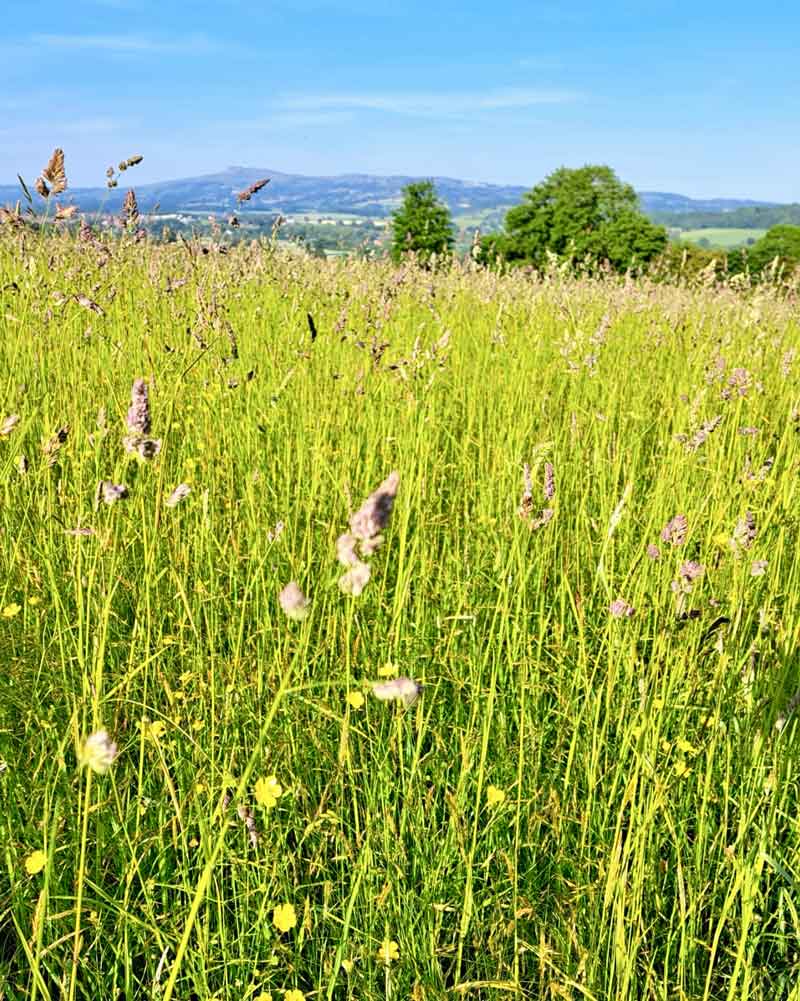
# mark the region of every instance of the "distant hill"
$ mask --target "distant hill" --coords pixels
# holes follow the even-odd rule
[[[402,188],[416,178],[401,175],[386,177],[362,174],[319,177],[285,173],[264,168],[234,166],[217,173],[144,185],[137,185],[135,168],[120,177],[120,188],[70,188],[60,200],[62,204],[76,203],[83,212],[120,213],[126,189],[134,186],[141,212],[202,214],[239,212],[244,213],[263,212],[290,215],[306,213],[334,213],[379,218],[388,216],[400,203]],[[455,216],[478,217],[498,225],[505,211],[518,203],[529,187],[471,182],[445,177],[433,177],[437,192]],[[642,191],[639,196],[644,211],[649,215],[709,213],[714,215],[767,208],[776,204],[752,200],[714,199],[696,200],[679,194]],[[237,206],[236,193],[263,177],[271,178],[270,184],[245,205]],[[0,185],[0,204],[13,203],[22,197],[19,184]]]

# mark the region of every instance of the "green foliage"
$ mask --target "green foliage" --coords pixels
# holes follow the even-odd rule
[[[772,265],[777,259],[778,265],[791,270],[800,265],[800,226],[779,225],[773,227],[759,240],[746,250],[730,253],[729,258],[729,267],[733,273],[747,270],[755,277],[762,275],[765,269]]]
[[[406,253],[413,252],[421,264],[428,265],[433,255],[442,258],[449,256],[454,243],[454,230],[449,209],[437,197],[433,183],[428,181],[410,183],[403,190],[404,199],[402,205],[392,216],[393,237],[391,252],[392,259],[399,262]]]
[[[524,202],[507,213],[503,234],[486,239],[484,257],[501,256],[510,262],[529,263],[541,268],[546,264],[549,254],[555,254],[559,259],[606,261],[617,271],[623,271],[632,266],[645,264],[664,249],[667,239],[665,229],[652,223],[639,211],[636,193],[630,185],[621,182],[608,166],[587,166],[577,169],[559,168],[525,195]]]
[[[793,203],[784,205],[770,206],[744,206],[722,212],[713,211],[703,212],[655,212],[648,214],[652,221],[667,227],[692,230],[701,228],[720,229],[765,229],[778,225],[800,225],[800,204]]]

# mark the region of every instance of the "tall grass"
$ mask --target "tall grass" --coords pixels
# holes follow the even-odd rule
[[[772,1001],[797,998],[800,942],[797,736],[791,705],[798,678],[798,332],[796,304],[767,289],[739,296],[728,290],[452,270],[438,274],[353,261],[326,264],[277,254],[269,244],[203,253],[198,245],[154,247],[125,238],[113,246],[22,233],[0,241],[1,415],[21,418],[0,442],[0,650],[0,996],[10,999],[109,998],[359,998],[532,997],[632,1001]],[[401,483],[390,526],[361,597],[341,594],[335,542],[361,501],[394,468]],[[158,456],[144,461],[122,448],[134,379],[147,378]],[[84,737],[104,727],[120,749],[107,775],[77,766]],[[395,672],[425,685],[412,708],[372,699],[368,683]],[[305,621],[288,620],[277,595],[293,579],[312,602]],[[128,486],[128,497],[107,506],[95,493],[100,480]],[[676,514],[686,515],[686,541],[673,546],[660,532]],[[524,462],[531,464],[532,511],[519,517]],[[256,793],[256,781],[274,776],[277,800]],[[555,497],[544,497],[545,462],[554,465]],[[756,527],[753,541],[735,530],[748,511]],[[165,501],[180,482],[192,492],[173,508]],[[259,839],[254,845],[243,818],[251,810]],[[41,447],[68,425],[65,442]]]

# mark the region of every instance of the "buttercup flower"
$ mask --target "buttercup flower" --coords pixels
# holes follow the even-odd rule
[[[42,871],[46,864],[47,858],[46,853],[41,850],[35,850],[26,858],[24,863],[26,871],[29,875],[34,875]]]
[[[284,1001],[305,1001],[305,997],[303,993],[298,989],[291,989],[284,992]]]
[[[390,940],[385,940],[381,945],[377,953],[378,960],[388,966],[394,961],[399,960],[399,947],[396,941]]]
[[[347,701],[351,708],[358,710],[364,706],[365,702],[364,695],[359,691],[355,690],[348,693],[347,697]]]
[[[489,785],[486,790],[487,804],[490,808],[496,806],[504,802],[506,798],[506,793],[498,787],[494,785]]]
[[[287,932],[296,927],[297,921],[297,917],[295,909],[291,903],[276,905],[273,911],[273,923],[278,930],[282,933]]]
[[[283,791],[274,774],[265,778],[261,778],[256,781],[255,786],[255,798],[257,803],[267,809],[271,809],[275,807]]]

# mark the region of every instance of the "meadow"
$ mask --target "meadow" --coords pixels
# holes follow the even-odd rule
[[[227,248],[192,241],[169,245],[7,227],[1,237],[0,581],[0,997],[6,1000],[158,998],[162,1001],[503,998],[600,1001],[791,1001],[800,997],[798,734],[800,332],[795,288],[655,284],[647,280],[493,273],[462,263],[436,273],[360,260],[321,261],[283,254],[269,241]],[[346,562],[357,541],[370,578]]]
[[[728,250],[749,245],[760,239],[766,234],[767,230],[762,228],[732,228],[710,227],[703,228],[679,230],[675,231],[678,238],[683,241],[695,244]]]

